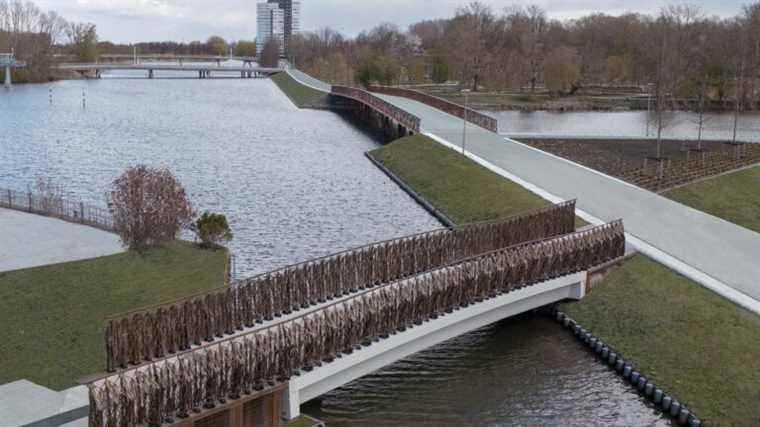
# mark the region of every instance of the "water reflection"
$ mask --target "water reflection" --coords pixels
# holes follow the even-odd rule
[[[599,136],[642,137],[647,135],[647,111],[621,112],[555,112],[541,111],[533,112],[502,111],[498,112],[485,112],[499,120],[500,134],[544,134],[566,136]],[[668,127],[664,130],[663,135],[668,138],[678,138],[696,139],[698,135],[698,115],[690,112],[678,112],[673,114]],[[733,133],[734,118],[732,113],[707,113],[705,117],[703,139],[730,140]],[[760,142],[760,112],[743,113],[739,118],[737,135],[739,140]],[[655,129],[651,126],[648,133],[652,137],[656,136]]]
[[[420,425],[438,426],[555,425],[669,425],[668,421],[611,370],[599,363],[591,353],[583,349],[570,334],[548,319],[526,315],[504,321],[459,337],[407,358],[324,396],[320,400],[306,404],[301,411],[324,420],[332,426],[375,425],[381,426]]]

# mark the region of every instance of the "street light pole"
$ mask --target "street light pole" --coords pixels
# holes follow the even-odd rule
[[[468,106],[468,95],[470,91],[466,89],[462,90],[464,94],[464,106],[463,123],[462,146],[462,154],[465,155],[466,149],[466,136],[467,128]]]

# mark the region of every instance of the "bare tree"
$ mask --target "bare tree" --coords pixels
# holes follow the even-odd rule
[[[279,65],[280,53],[281,49],[279,43],[276,39],[269,39],[265,44],[261,53],[260,64],[264,67],[275,68]]]
[[[550,52],[545,61],[544,74],[544,80],[547,87],[552,92],[562,95],[572,92],[574,88],[577,88],[581,75],[580,68],[577,64],[577,54],[574,49],[562,46],[555,49]]]
[[[77,57],[77,60],[81,62],[95,62],[98,55],[98,38],[95,24],[87,23],[70,23],[66,28],[66,32],[69,42],[70,52]]]
[[[174,241],[182,230],[188,229],[195,214],[183,187],[168,169],[156,169],[141,165],[127,169],[113,183],[110,192],[105,195],[112,210],[115,228],[121,238],[123,244],[133,250],[142,250]]]

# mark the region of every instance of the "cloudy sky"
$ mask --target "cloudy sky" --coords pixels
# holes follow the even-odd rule
[[[256,38],[255,0],[35,0],[42,9],[56,11],[69,20],[96,23],[101,40],[123,42],[173,40],[181,41],[202,40],[215,34],[231,40]],[[311,30],[326,26],[332,27],[347,35],[352,36],[381,22],[392,22],[403,28],[413,22],[427,18],[448,17],[469,0],[302,0],[303,30]],[[631,11],[655,14],[665,3],[682,4],[685,0],[553,0],[483,0],[497,11],[514,4],[536,4],[547,10],[551,18],[573,18],[592,12],[618,14]],[[689,0],[688,4],[699,4],[707,14],[726,17],[736,15],[747,0]]]

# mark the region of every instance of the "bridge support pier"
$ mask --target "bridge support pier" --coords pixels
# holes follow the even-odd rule
[[[150,69],[149,71],[148,69],[148,77],[149,79],[153,79],[154,77],[154,70]]]
[[[11,68],[9,65],[5,67],[4,74],[5,74],[4,81],[4,87],[7,89],[11,88],[12,84],[11,72]]]

